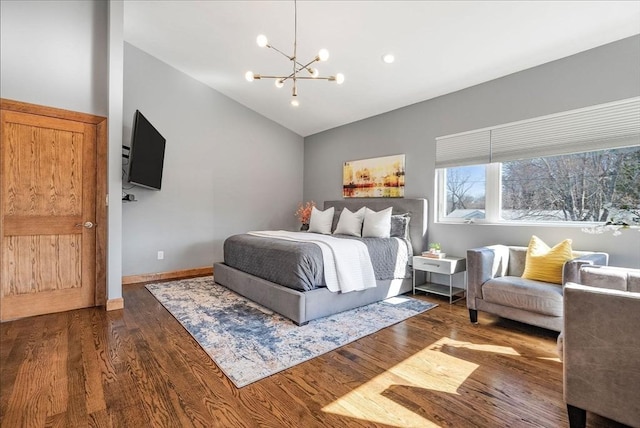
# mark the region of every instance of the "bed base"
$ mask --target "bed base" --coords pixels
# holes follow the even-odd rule
[[[309,291],[303,292],[279,285],[246,273],[221,263],[214,263],[214,278],[215,282],[228,288],[237,293],[290,319],[299,325],[303,325],[312,320],[355,308],[379,301],[408,292],[412,290],[412,279],[378,280],[376,287],[347,293],[333,292],[324,287]]]

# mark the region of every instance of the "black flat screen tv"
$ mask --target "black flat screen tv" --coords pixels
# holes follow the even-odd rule
[[[164,157],[166,140],[144,116],[139,110],[136,110],[134,117],[131,145],[129,155],[129,167],[128,182],[135,185],[155,190],[161,190]]]

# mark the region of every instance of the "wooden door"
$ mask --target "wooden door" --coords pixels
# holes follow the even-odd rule
[[[61,114],[49,115],[3,109],[1,110],[0,163],[1,268],[0,272],[1,292],[0,315],[2,320],[88,307],[100,304],[104,296],[104,283],[97,294],[97,231],[105,226],[98,219],[105,220],[97,208],[98,172],[97,156],[98,125],[81,120],[77,117],[65,118]]]

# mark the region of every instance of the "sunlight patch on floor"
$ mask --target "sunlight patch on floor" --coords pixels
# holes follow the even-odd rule
[[[392,297],[385,299],[386,304],[387,303],[394,304],[394,305],[401,304],[409,300],[409,299],[405,297],[401,297],[395,296],[397,297]]]
[[[498,347],[493,347],[482,345],[475,345],[465,342],[461,342],[448,338],[442,338],[430,346],[406,359],[385,372],[324,407],[323,411],[378,423],[401,427],[436,427],[440,425],[426,419],[400,404],[384,396],[384,392],[399,386],[427,389],[456,395],[459,387],[479,365],[449,355],[440,351],[445,347],[463,347],[488,352],[498,352]],[[510,348],[506,348],[501,351],[511,353]]]
[[[550,361],[561,363],[562,362],[559,357],[538,357],[538,359]]]
[[[494,345],[479,344],[475,344],[468,342],[462,342],[450,340],[451,343],[447,343],[442,346],[453,348],[467,349],[475,351],[488,352],[499,354],[517,356],[521,356],[521,354],[511,347],[498,346]]]

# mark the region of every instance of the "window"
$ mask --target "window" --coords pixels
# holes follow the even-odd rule
[[[457,222],[519,223],[544,222],[611,222],[617,224],[640,225],[640,97],[465,133],[436,138],[437,198],[438,221]]]
[[[495,164],[447,168],[439,170],[442,200],[438,202],[444,209],[439,216],[441,221],[487,221],[519,223],[546,222],[623,222],[627,224],[640,224],[640,147],[625,148],[519,160]],[[486,198],[493,192],[497,194],[497,198]]]
[[[485,215],[486,189],[486,177],[484,165],[456,167],[443,170],[444,186],[444,199],[443,203],[444,211],[443,215],[446,219],[453,220],[461,220],[484,219]]]
[[[507,162],[502,164],[502,196],[501,219],[513,221],[592,222],[605,222],[611,220],[612,207],[622,207],[627,206],[640,207],[639,191],[640,181],[640,147],[636,147],[531,159]]]

